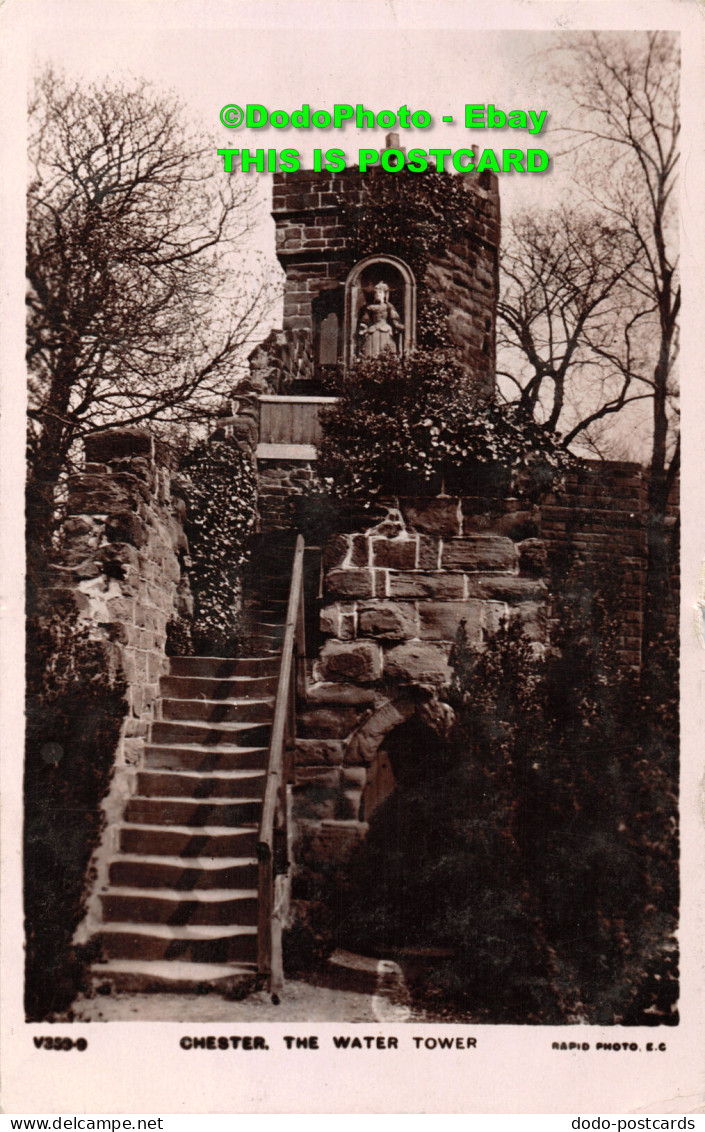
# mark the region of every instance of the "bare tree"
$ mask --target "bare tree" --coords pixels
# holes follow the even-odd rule
[[[160,95],[144,82],[131,87],[110,83],[84,88],[48,71],[39,79],[30,110],[30,157],[32,172],[28,195],[27,256],[28,291],[27,356],[30,379],[28,511],[32,537],[46,543],[51,529],[56,488],[78,439],[102,427],[191,418],[230,388],[242,349],[253,338],[270,300],[270,289],[262,271],[248,272],[240,250],[253,224],[253,182],[223,175],[213,157],[216,149],[185,126],[182,108],[174,98]]]
[[[642,303],[633,305],[625,282],[638,257],[638,248],[628,235],[610,225],[599,214],[562,208],[541,214],[522,214],[512,219],[502,255],[502,292],[498,308],[498,343],[501,361],[498,371],[510,400],[515,400],[553,431],[561,433],[566,448],[579,439],[584,444],[595,443],[599,424],[631,404],[651,397],[650,382],[637,364],[643,340],[643,328],[647,313]]]
[[[666,520],[669,494],[679,468],[680,446],[675,430],[678,421],[669,409],[675,394],[673,374],[678,344],[677,330],[681,296],[678,274],[677,220],[675,196],[679,150],[679,54],[676,34],[656,31],[631,38],[594,33],[578,43],[573,53],[578,66],[572,70],[571,93],[575,103],[575,123],[570,132],[581,156],[588,147],[593,156],[586,165],[586,180],[594,201],[630,234],[639,249],[639,257],[627,275],[629,286],[654,316],[655,330],[650,351],[652,372],[652,436],[649,475],[648,566],[644,642],[647,651],[662,629],[664,600],[668,594],[672,544]]]
[[[571,212],[515,223],[505,255],[505,291],[500,307],[500,334],[512,366],[505,371],[527,408],[564,434],[566,444],[594,439],[594,429],[635,401],[647,398],[651,405],[649,472],[648,566],[644,644],[647,649],[661,631],[664,600],[668,594],[673,542],[667,519],[668,499],[679,469],[679,452],[676,368],[679,304],[676,190],[679,134],[679,61],[677,37],[665,31],[630,35],[599,33],[580,36],[557,53],[569,56],[564,70],[552,69],[575,107],[566,134],[576,165],[576,205]]]

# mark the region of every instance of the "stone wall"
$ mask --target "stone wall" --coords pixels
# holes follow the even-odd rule
[[[116,765],[128,768],[139,763],[158,692],[159,679],[168,666],[165,650],[167,624],[173,616],[191,609],[191,599],[184,564],[188,549],[183,527],[185,503],[172,489],[172,458],[169,450],[139,428],[123,428],[98,433],[86,439],[84,471],[70,478],[63,542],[62,563],[55,573],[56,584],[72,594],[82,621],[89,626],[92,635],[109,643],[126,680],[128,708],[116,757]]]
[[[260,529],[264,532],[279,530],[290,530],[294,524],[295,514],[294,510],[296,497],[302,498],[308,496],[316,487],[318,483],[315,461],[278,459],[261,460],[257,461],[258,481],[258,502]]]
[[[557,582],[571,560],[580,562],[599,579],[613,586],[622,627],[621,646],[625,665],[638,666],[641,658],[641,641],[647,561],[646,523],[648,508],[648,474],[639,464],[625,462],[582,461],[569,476],[560,491],[546,497],[541,503],[541,533],[546,542],[551,570]]]
[[[454,713],[440,696],[451,677],[449,657],[461,622],[471,643],[480,646],[508,613],[519,613],[530,637],[539,642],[545,635],[547,588],[541,576],[545,563],[544,545],[536,536],[538,519],[534,509],[521,509],[515,500],[506,501],[494,514],[482,512],[477,498],[446,498],[400,500],[400,509],[390,508],[384,521],[364,531],[334,536],[326,548],[320,628],[326,639],[313,666],[306,707],[299,713],[293,810],[298,836],[294,895],[304,903],[315,886],[317,873],[339,864],[367,831],[363,816],[363,793],[374,776],[376,756],[387,735],[415,715],[439,736],[448,734]]]
[[[307,707],[299,719],[294,804],[298,835],[294,892],[304,907],[321,873],[336,867],[365,835],[363,795],[385,736],[416,713],[440,733],[449,725],[448,708],[439,694],[451,675],[448,659],[458,625],[463,620],[471,643],[480,645],[508,613],[519,613],[529,636],[538,642],[544,637],[550,612],[549,577],[557,588],[573,562],[598,583],[612,584],[622,624],[621,648],[625,667],[640,664],[646,564],[647,473],[636,463],[582,461],[558,491],[545,497],[539,506],[508,499],[494,506],[474,497],[399,500],[400,508],[372,529],[334,536],[326,550],[321,629],[326,639],[313,667]]]

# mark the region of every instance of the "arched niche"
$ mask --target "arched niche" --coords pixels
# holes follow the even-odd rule
[[[388,301],[396,311],[403,328],[389,337],[393,339],[395,353],[408,353],[415,345],[416,323],[416,282],[410,269],[399,257],[383,254],[366,257],[357,263],[348,275],[345,285],[345,319],[344,362],[347,367],[361,355],[359,331],[366,307],[374,301],[375,286],[380,283],[386,284],[388,291]]]
[[[438,735],[427,722],[414,712],[403,722],[399,724],[386,735],[368,769],[367,779],[362,797],[361,818],[368,823],[375,810],[381,806],[398,786],[404,788],[412,787],[434,772],[433,752],[440,742]]]
[[[398,783],[411,781],[421,773],[423,763],[434,763],[429,757],[434,750],[443,748],[454,722],[454,713],[451,706],[439,700],[437,690],[428,686],[419,685],[407,688],[379,705],[351,736],[348,753],[351,763],[367,767],[367,778],[363,794],[360,818],[366,821],[393,791]]]

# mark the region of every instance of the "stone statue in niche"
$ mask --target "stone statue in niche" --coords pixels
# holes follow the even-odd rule
[[[386,352],[401,353],[401,338],[404,328],[403,324],[395,308],[389,301],[389,286],[383,281],[379,281],[374,288],[374,300],[364,307],[360,316],[358,327],[358,355],[362,357],[376,357]]]

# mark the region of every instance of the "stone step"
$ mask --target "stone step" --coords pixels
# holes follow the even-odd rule
[[[283,597],[279,599],[270,596],[262,599],[253,599],[246,601],[244,607],[246,615],[252,617],[266,617],[267,619],[280,624],[284,622],[288,605],[288,597]]]
[[[185,860],[179,857],[147,858],[137,855],[124,855],[111,862],[109,870],[110,884],[116,886],[149,889],[169,888],[184,892],[205,889],[225,889],[256,888],[258,876],[257,860],[253,858],[202,857]]]
[[[146,767],[157,769],[173,770],[184,769],[206,773],[218,770],[257,769],[266,770],[268,751],[267,746],[237,747],[222,744],[218,747],[193,744],[173,744],[167,745],[147,744],[144,757]]]
[[[241,699],[233,701],[219,701],[199,699],[192,700],[167,698],[161,700],[161,712],[162,720],[178,720],[188,722],[207,721],[214,724],[236,722],[268,722],[272,718],[274,706],[274,697],[263,699]]]
[[[124,819],[127,823],[155,825],[178,825],[200,829],[207,826],[228,827],[238,827],[259,821],[262,804],[261,799],[255,798],[233,800],[225,799],[211,799],[204,801],[176,798],[145,798],[134,796],[126,803]]]
[[[113,921],[146,924],[154,923],[184,926],[189,925],[253,926],[257,924],[257,890],[204,890],[186,893],[170,889],[159,889],[147,893],[137,888],[113,889],[100,895],[103,920],[107,924]]]
[[[254,926],[232,926],[228,927],[197,925],[138,924],[113,922],[99,930],[94,938],[106,959],[174,960],[212,964],[239,962],[256,963],[257,951],[257,932]]]
[[[248,676],[258,677],[276,675],[278,668],[277,660],[268,657],[227,658],[190,656],[188,657],[170,657],[170,676],[205,677],[220,679],[230,679],[235,677]]]
[[[241,676],[223,679],[205,677],[169,676],[160,678],[160,695],[166,698],[191,700],[200,699],[219,701],[231,699],[256,698],[276,693],[277,675],[259,677],[255,676]]]
[[[196,799],[218,798],[263,797],[266,778],[265,773],[255,770],[234,770],[217,773],[210,772],[184,771],[173,773],[154,770],[139,772],[137,778],[137,794],[142,797],[184,797]]]
[[[186,826],[172,826],[145,823],[121,826],[119,833],[119,843],[121,852],[155,858],[175,856],[190,861],[196,858],[206,857],[216,858],[253,857],[256,853],[258,830],[254,825],[248,828],[221,827],[213,825],[198,829]]]
[[[170,746],[174,744],[213,747],[223,746],[248,748],[269,745],[270,725],[247,722],[224,724],[211,724],[207,722],[192,722],[164,720],[155,722],[151,725],[150,744],[165,745]]]
[[[256,977],[256,963],[224,964],[195,963],[177,960],[143,960],[116,959],[92,965],[91,976],[95,987],[107,987],[117,993],[171,993],[200,994],[212,991],[225,995],[241,997],[254,988]]]
[[[257,634],[248,638],[248,642],[252,650],[257,652],[265,656],[278,656],[281,650],[283,639],[283,631],[280,636],[274,635],[267,635],[257,632]]]

